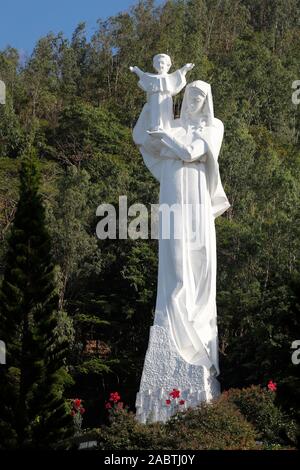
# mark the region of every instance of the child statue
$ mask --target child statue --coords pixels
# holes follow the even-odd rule
[[[168,72],[172,64],[170,57],[166,54],[156,54],[153,59],[153,66],[158,74],[147,73],[142,71],[136,66],[130,67],[130,71],[135,73],[139,78],[138,84],[147,94],[147,102],[150,113],[150,126],[148,130],[151,132],[158,132],[170,128],[170,124],[173,119],[173,102],[172,97],[180,92],[186,84],[186,73],[194,68],[194,64],[189,63],[169,75]]]

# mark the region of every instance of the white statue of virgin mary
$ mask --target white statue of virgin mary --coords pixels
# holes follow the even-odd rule
[[[214,219],[228,209],[229,203],[222,186],[219,172],[218,157],[222,142],[224,129],[222,122],[214,117],[212,94],[210,85],[202,81],[196,81],[186,86],[180,118],[172,121],[169,130],[153,134],[149,133],[147,104],[144,108],[133,132],[134,141],[139,147],[146,165],[160,183],[160,222],[158,286],[154,325],[151,329],[150,339],[145,361],[140,390],[137,396],[137,418],[144,422],[148,419],[165,421],[172,413],[165,403],[169,389],[178,389],[186,407],[196,405],[201,401],[207,401],[218,394],[218,382],[215,377],[219,374],[216,299],[216,241]],[[164,217],[173,213],[173,225],[169,223],[170,231],[169,236],[164,236]]]

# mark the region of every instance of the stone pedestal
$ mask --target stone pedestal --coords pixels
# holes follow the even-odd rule
[[[141,423],[161,421],[165,422],[179,409],[184,409],[197,406],[201,402],[207,402],[219,396],[220,392],[220,386],[218,380],[212,376],[210,372],[206,367],[193,365],[188,363],[179,355],[167,330],[161,326],[155,325],[151,327],[149,344],[145,359],[143,372],[140,385],[140,389],[136,398],[136,417]],[[168,406],[165,401],[170,398],[169,394],[174,388],[180,390],[180,399],[185,401],[184,405],[179,405],[179,399],[174,407],[174,401]]]

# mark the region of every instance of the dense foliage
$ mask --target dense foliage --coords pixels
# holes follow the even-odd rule
[[[129,203],[158,203],[158,186],[145,167],[132,141],[131,132],[145,99],[129,69],[131,64],[150,71],[152,56],[158,52],[169,52],[175,69],[187,62],[196,62],[188,80],[200,78],[212,84],[216,116],[225,123],[225,135],[220,160],[221,176],[232,207],[217,222],[218,264],[218,317],[220,341],[221,379],[224,388],[266,383],[272,377],[278,384],[278,397],[283,386],[282,402],[286,409],[299,416],[296,405],[300,387],[296,367],[291,361],[291,342],[299,338],[299,253],[300,127],[300,107],[292,103],[292,81],[299,79],[300,53],[299,0],[173,0],[156,7],[152,0],[139,1],[130,11],[97,22],[97,29],[88,41],[84,23],[79,24],[70,41],[62,34],[50,34],[39,40],[31,56],[22,61],[16,49],[9,47],[0,52],[0,77],[7,85],[7,105],[0,107],[0,276],[5,272],[5,255],[18,200],[17,174],[21,158],[29,143],[38,156],[42,177],[42,190],[53,248],[52,254],[59,267],[59,308],[72,322],[67,335],[72,338],[67,361],[75,383],[68,395],[82,397],[88,406],[84,418],[89,426],[98,423],[100,405],[110,390],[118,386],[127,402],[133,405],[141,373],[155,302],[157,267],[157,240],[96,240],[96,207],[103,202],[118,205],[119,196],[127,195]],[[182,94],[174,100],[175,114],[179,112]]]
[[[116,413],[110,426],[99,431],[98,444],[100,449],[124,449],[128,450],[139,449],[205,450],[211,449],[220,450],[231,450],[238,449],[243,450],[256,448],[255,440],[256,436],[255,430],[234,406],[220,401],[215,404],[204,404],[196,409],[192,409],[174,416],[165,426],[157,423],[145,425],[137,423],[133,415],[123,410]]]
[[[20,195],[13,226],[8,242],[5,273],[0,292],[0,310],[1,314],[0,337],[5,338],[6,348],[7,364],[0,367],[0,399],[2,403],[0,417],[0,449],[15,448],[24,448],[47,449],[53,447],[67,435],[71,434],[72,424],[63,394],[65,386],[71,384],[71,379],[68,375],[65,362],[67,354],[68,339],[65,333],[67,323],[62,311],[58,313],[58,293],[55,270],[52,260],[50,238],[45,225],[45,211],[38,191],[39,179],[36,165],[32,157],[22,161],[20,173]]]
[[[247,421],[253,424],[257,431],[260,439],[265,442],[271,442],[281,444],[287,443],[294,444],[297,442],[297,426],[295,421],[290,419],[287,414],[283,412],[281,408],[277,406],[274,391],[262,388],[258,386],[251,386],[251,387],[240,389],[229,389],[229,391],[223,393],[223,399],[236,405]]]
[[[179,411],[166,423],[140,424],[135,418],[134,414],[129,412],[125,407],[116,407],[108,409],[109,417],[109,423],[93,430],[88,429],[83,433],[67,441],[65,445],[69,448],[78,448],[82,443],[90,441],[100,450],[135,450],[140,449],[163,450],[250,450],[288,449],[295,448],[296,437],[295,432],[295,424],[274,402],[275,395],[273,391],[256,386],[243,389],[231,389],[220,396],[218,400],[208,404],[203,403],[197,408]],[[289,437],[284,431],[288,431]]]

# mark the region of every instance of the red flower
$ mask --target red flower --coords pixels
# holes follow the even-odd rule
[[[166,404],[168,407],[171,403],[171,400],[169,399],[166,400]]]
[[[71,411],[71,415],[73,418],[76,414],[76,411],[74,410]]]
[[[171,391],[169,395],[174,399],[179,398],[180,396],[180,392],[179,390],[174,388],[172,392]]]
[[[184,405],[185,404],[185,400],[180,400],[179,403],[179,405]]]
[[[81,407],[79,411],[80,411],[80,414],[84,414],[86,410],[84,409],[86,408]]]
[[[277,384],[275,383],[271,380],[269,381],[267,386],[270,391],[275,392],[277,389]]]
[[[115,402],[113,403],[117,403],[121,398],[118,392],[112,392],[110,395],[110,396],[109,400]]]
[[[117,408],[119,409],[123,409],[124,404],[122,403],[124,402],[120,402],[117,404]]]
[[[105,405],[106,410],[107,409],[111,409],[112,407],[111,403],[107,402]]]
[[[78,399],[74,399],[73,402],[73,406],[78,409],[80,408],[82,400],[77,398]]]

